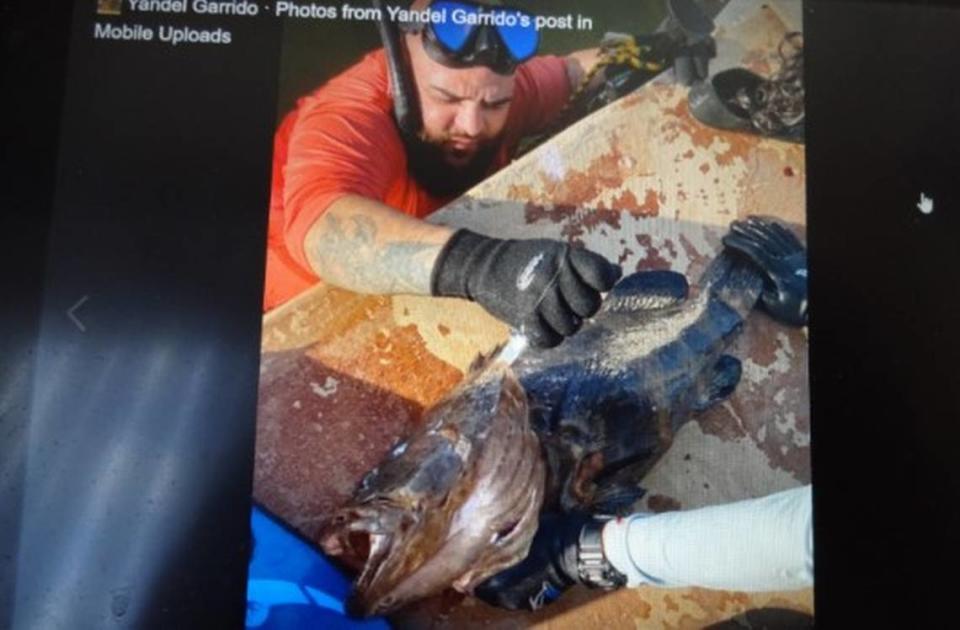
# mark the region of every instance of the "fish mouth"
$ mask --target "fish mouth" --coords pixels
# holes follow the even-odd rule
[[[404,533],[409,531],[411,525],[398,506],[383,503],[375,506],[352,507],[341,510],[336,514],[321,539],[321,546],[328,555],[338,558],[343,564],[359,573],[352,593],[346,603],[346,612],[350,615],[359,618],[370,616],[397,605],[390,592],[406,577],[393,575],[394,558],[406,547]]]

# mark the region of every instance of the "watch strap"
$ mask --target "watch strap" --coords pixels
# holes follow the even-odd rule
[[[602,530],[609,518],[595,519],[589,522],[581,529],[578,542],[577,561],[578,576],[581,582],[590,587],[606,589],[612,589],[624,586],[627,582],[627,576],[620,572],[610,564],[603,552],[602,537]]]

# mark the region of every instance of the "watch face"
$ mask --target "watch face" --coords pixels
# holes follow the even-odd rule
[[[602,545],[602,529],[609,517],[603,517],[584,526],[579,537],[578,560],[578,573],[581,580],[589,586],[608,589],[626,585],[626,577],[611,565],[604,555]]]

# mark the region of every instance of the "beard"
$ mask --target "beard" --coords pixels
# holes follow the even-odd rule
[[[452,165],[447,159],[441,141],[430,140],[418,135],[417,137],[403,137],[408,159],[408,172],[420,186],[433,196],[441,198],[458,196],[487,176],[495,158],[499,145],[499,141],[486,141],[480,144],[472,158],[465,165]]]

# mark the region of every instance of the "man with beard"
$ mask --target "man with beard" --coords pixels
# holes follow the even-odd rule
[[[559,114],[572,92],[599,57],[596,49],[561,56],[534,56],[539,38],[530,15],[529,28],[503,29],[490,23],[463,29],[444,22],[421,21],[407,26],[402,37],[422,118],[418,135],[403,134],[393,113],[396,94],[384,49],[376,50],[299,102],[276,133],[269,231],[266,309],[274,308],[320,280],[360,293],[452,296],[473,300],[541,346],[555,346],[598,310],[602,292],[610,289],[622,271],[598,254],[557,241],[500,239],[426,222],[422,219],[509,162],[521,138],[544,129]],[[410,9],[450,17],[458,10],[482,19],[499,14],[522,22],[523,12],[486,4],[417,0]]]

